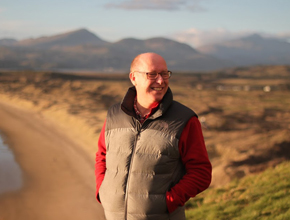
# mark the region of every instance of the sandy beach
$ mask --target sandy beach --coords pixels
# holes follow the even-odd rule
[[[5,193],[0,195],[0,220],[35,220],[75,219],[98,220],[105,219],[101,205],[96,201],[95,196],[94,162],[93,156],[88,154],[81,145],[77,138],[73,139],[68,133],[49,120],[43,117],[42,115],[30,110],[22,109],[14,105],[7,104],[7,102],[0,101],[0,129],[6,138],[5,140],[14,154],[15,159],[22,169],[23,181],[23,187],[19,190]]]

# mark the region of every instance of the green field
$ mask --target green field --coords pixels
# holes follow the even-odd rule
[[[270,220],[274,219],[281,220],[286,220],[290,219],[290,162],[287,161],[274,168],[270,168],[260,174],[246,177],[239,180],[235,180],[224,187],[213,189],[209,189],[196,197],[188,201],[186,205],[187,209],[186,213],[187,219],[202,220],[248,220],[257,219]]]

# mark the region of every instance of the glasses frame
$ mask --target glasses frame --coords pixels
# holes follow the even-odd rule
[[[163,71],[158,73],[157,74],[155,78],[149,78],[148,74],[153,72],[149,72],[136,71],[132,71],[132,73],[135,72],[146,74],[147,78],[147,79],[152,80],[156,80],[158,77],[159,74],[162,78],[162,79],[166,80],[170,78],[171,78],[172,74],[172,71],[168,70],[167,71]],[[161,72],[165,72],[169,73],[169,74],[168,78],[163,78],[163,76],[159,73],[163,73]],[[152,71],[154,72],[156,71]]]

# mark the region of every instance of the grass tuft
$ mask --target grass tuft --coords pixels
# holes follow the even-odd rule
[[[207,190],[196,197],[188,201],[186,205],[186,217],[188,220],[192,219],[197,220],[230,220],[269,219],[290,219],[290,161],[287,161],[273,168],[268,169],[262,173],[255,175],[245,177],[239,180],[234,180],[226,186],[221,188],[212,188]]]

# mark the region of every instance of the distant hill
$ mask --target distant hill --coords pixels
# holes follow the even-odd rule
[[[162,55],[165,59],[170,69],[175,70],[183,71],[198,70],[211,70],[225,67],[230,64],[223,61],[207,55],[202,54],[191,47],[189,45],[168,39],[159,37],[160,38],[152,38],[144,40],[139,40],[131,38],[124,39],[111,45],[114,50],[125,51],[128,53],[126,54],[130,61],[137,55],[143,52],[154,52]],[[128,63],[125,65],[128,66]]]
[[[28,39],[20,41],[13,45],[18,46],[34,47],[38,48],[49,49],[57,47],[66,47],[82,45],[102,45],[107,43],[107,42],[99,38],[99,37],[85,29],[82,29],[70,32],[49,37],[42,37],[35,39]]]
[[[17,43],[17,40],[13,39],[5,38],[4,39],[0,39],[0,46],[6,46],[13,45],[13,44]]]
[[[275,39],[264,38],[258,35],[253,35],[243,38],[213,45],[206,46],[195,49],[188,45],[183,43],[161,37],[142,40],[131,38],[127,38],[113,43],[103,40],[93,33],[85,29],[80,29],[73,31],[51,36],[29,39],[18,41],[14,39],[0,39],[0,69],[20,69],[81,71],[79,70],[110,72],[121,72],[128,71],[132,60],[137,55],[144,52],[155,52],[160,54],[166,59],[169,69],[176,71],[208,71],[230,67],[239,66],[262,65],[290,65],[290,43],[281,40]]]
[[[255,34],[243,38],[229,41],[217,44],[210,45],[197,48],[197,50],[204,54],[210,55],[216,57],[220,59],[231,61],[235,65],[241,66],[260,65],[266,64],[267,65],[285,65],[290,64],[290,43],[282,40],[271,38],[264,38],[257,34]]]
[[[153,38],[145,40],[141,40],[130,38],[124,39],[114,43],[110,43],[101,39],[94,34],[85,29],[78,30],[53,36],[25,40],[2,44],[0,52],[0,68],[48,70],[79,70],[121,72],[128,71],[132,60],[137,55],[144,52],[156,52],[163,56],[167,61],[169,69],[176,71],[211,70],[222,68],[230,65],[225,62],[208,55],[202,54],[186,44],[164,38]]]

